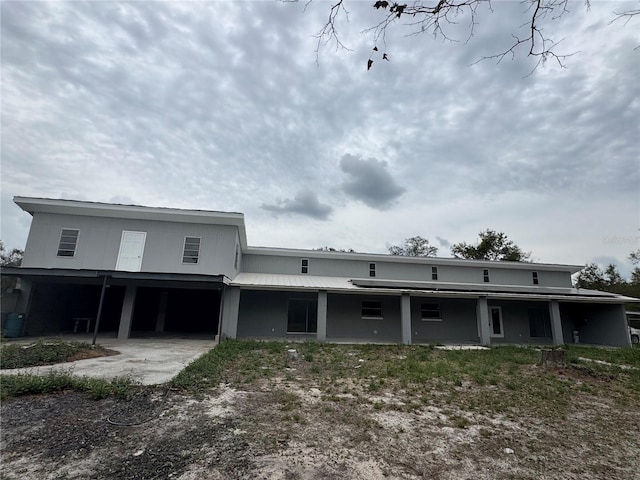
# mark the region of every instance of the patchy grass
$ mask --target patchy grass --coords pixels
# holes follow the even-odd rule
[[[265,342],[234,340],[226,340],[190,364],[175,377],[170,383],[171,387],[193,391],[199,391],[217,386],[221,383],[229,383],[240,384],[252,382],[258,378],[268,377],[277,371],[281,371],[287,367],[286,356],[286,344],[279,342]]]
[[[607,390],[615,397],[623,398],[626,394],[640,396],[640,373],[634,370],[624,371],[616,367],[575,365],[569,363],[567,367],[553,369],[536,366],[541,353],[534,347],[500,346],[485,350],[439,350],[430,345],[342,345],[307,342],[292,345],[281,342],[266,342],[235,340],[224,342],[188,366],[172,382],[171,386],[198,391],[225,383],[239,387],[279,376],[289,383],[295,383],[301,376],[317,385],[325,396],[341,403],[348,396],[378,396],[393,392],[400,392],[407,397],[407,401],[392,408],[408,410],[435,403],[477,412],[486,412],[510,416],[529,415],[555,418],[568,413],[574,393],[571,388],[577,387],[584,393]],[[584,347],[568,347],[570,360],[578,356],[601,359],[609,362],[636,365],[639,350],[612,350]],[[286,355],[287,348],[297,348],[298,360],[288,361]],[[297,405],[289,399],[281,402],[286,410],[293,410]],[[387,404],[375,400],[370,403],[377,409],[390,408]]]
[[[45,374],[40,375],[26,374],[4,375],[0,377],[0,398],[4,399],[8,397],[15,396],[62,392],[71,390],[87,393],[92,399],[101,399],[111,395],[122,396],[127,394],[133,386],[132,380],[126,377],[116,378],[112,380],[106,380],[87,377],[74,376],[69,371],[57,371],[53,370]]]
[[[108,355],[112,355],[118,353],[99,346],[93,348],[90,344],[83,342],[77,342],[67,341],[60,339],[43,339],[30,344],[16,343],[2,343],[0,347],[0,366],[4,369],[10,369],[54,364],[88,358],[94,358]]]

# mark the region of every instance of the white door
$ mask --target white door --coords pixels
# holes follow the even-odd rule
[[[116,267],[116,270],[136,272],[140,271],[141,267],[146,237],[146,232],[123,231],[121,241]]]
[[[491,306],[493,307],[489,307],[489,322],[491,337],[504,337],[502,316],[501,313],[501,307]]]

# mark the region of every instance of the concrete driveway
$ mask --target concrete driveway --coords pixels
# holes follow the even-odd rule
[[[75,375],[109,379],[126,376],[143,385],[151,385],[164,383],[170,380],[188,364],[214,347],[217,343],[212,339],[189,339],[158,337],[156,338],[133,338],[125,340],[118,340],[114,338],[99,338],[97,343],[101,346],[120,352],[118,355],[69,362],[47,366],[31,367],[19,369],[1,369],[0,374],[35,373],[45,373],[52,370],[59,370],[70,371]],[[91,342],[91,338],[77,335],[63,338],[70,340]]]

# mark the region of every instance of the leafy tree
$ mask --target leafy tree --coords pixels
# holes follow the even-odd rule
[[[19,249],[15,248],[7,252],[5,249],[4,243],[0,239],[0,266],[20,266],[22,261],[23,251]],[[15,277],[5,277],[3,276],[0,282],[0,288],[4,291],[15,288],[17,280]]]
[[[4,244],[2,240],[0,240],[0,266],[20,266],[24,252],[22,250],[15,248],[10,251],[6,251]]]
[[[450,36],[450,28],[454,28],[461,23],[461,18],[468,26],[467,41],[471,40],[474,34],[474,29],[481,19],[493,13],[494,6],[490,0],[418,0],[412,3],[397,3],[392,0],[371,0],[371,5],[380,14],[379,22],[363,32],[373,34],[373,51],[366,65],[369,70],[374,62],[374,58],[390,61],[386,50],[387,31],[393,28],[405,29],[407,35],[429,34],[438,39],[449,41],[458,41]],[[478,60],[494,59],[499,62],[506,57],[513,58],[521,51],[528,57],[537,58],[536,66],[551,58],[563,67],[565,58],[574,54],[562,54],[556,53],[558,42],[552,40],[548,33],[553,29],[552,24],[569,12],[567,0],[522,0],[523,10],[522,16],[513,27],[512,42],[499,52],[491,52]],[[332,0],[328,20],[316,36],[318,43],[316,53],[327,43],[335,43],[336,47],[347,49],[338,33],[338,24],[343,17],[348,21],[349,13],[346,6],[350,0]],[[626,24],[640,17],[640,8],[621,11],[613,11],[610,23]],[[589,9],[591,0],[585,0],[585,7]]]
[[[607,284],[604,273],[596,263],[591,263],[586,265],[584,269],[580,271],[576,279],[575,286],[578,288],[584,288],[597,290],[601,290],[605,288]]]
[[[332,247],[327,246],[323,246],[315,249],[316,251],[333,252],[355,253],[357,252],[351,248],[347,249],[336,249]]]
[[[464,242],[454,244],[451,249],[451,253],[455,258],[459,258],[479,260],[488,260],[511,261],[523,262],[530,261],[531,253],[526,253],[518,246],[513,241],[509,240],[506,234],[489,229],[479,233],[480,240],[475,246]]]
[[[613,264],[609,264],[604,272],[606,282],[608,287],[614,287],[626,283],[619,272],[618,273],[617,267]]]
[[[438,248],[429,244],[430,241],[420,236],[416,236],[405,239],[403,245],[393,245],[388,248],[390,254],[395,255],[417,257],[432,257],[437,256]]]
[[[631,277],[630,282],[633,285],[640,285],[640,249],[630,253],[628,258],[635,266],[631,273]]]

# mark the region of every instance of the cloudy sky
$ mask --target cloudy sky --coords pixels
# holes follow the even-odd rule
[[[625,256],[640,246],[640,53],[640,19],[610,24],[615,12],[638,7],[638,2],[593,2],[590,12],[577,0],[561,19],[541,24],[549,38],[561,42],[555,52],[567,54],[564,70],[552,60],[532,71],[536,61],[521,51],[501,62],[476,60],[507,50],[525,19],[520,2],[500,1],[480,10],[473,37],[468,39],[468,15],[446,29],[450,42],[429,35],[409,36],[407,26],[391,30],[373,53],[374,35],[362,32],[383,18],[369,0],[346,3],[350,18],[341,17],[338,26],[346,51],[330,43],[317,50],[317,34],[329,13],[330,3],[316,0],[310,4],[273,1],[147,2],[1,2],[1,141],[2,239],[8,247],[24,247],[31,218],[12,203],[13,195],[244,212],[250,245],[309,248],[328,246],[380,253],[405,238],[421,234],[440,248],[439,256],[450,256],[449,243],[475,241],[478,232],[487,228],[503,231],[537,261],[563,263],[616,262],[625,274],[630,268]]]

